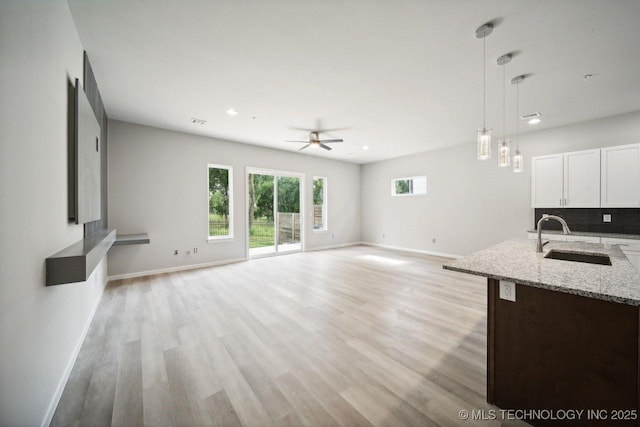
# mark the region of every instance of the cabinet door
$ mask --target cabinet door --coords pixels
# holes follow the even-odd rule
[[[532,158],[532,207],[545,207],[549,208],[562,206],[563,192],[563,154],[543,156]]]
[[[600,149],[566,153],[564,155],[564,192],[563,207],[587,208],[600,207]]]
[[[640,144],[601,148],[601,207],[640,207]]]

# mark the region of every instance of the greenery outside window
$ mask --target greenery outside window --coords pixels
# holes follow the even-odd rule
[[[313,177],[313,225],[314,231],[328,231],[327,204],[327,177]]]
[[[427,183],[426,176],[415,176],[417,177],[398,178],[391,180],[391,192],[392,196],[401,196],[422,195],[426,195],[427,191]]]
[[[233,222],[233,178],[232,167],[221,165],[210,164],[208,167],[208,224],[208,235],[210,240],[221,239],[228,239],[234,237]]]

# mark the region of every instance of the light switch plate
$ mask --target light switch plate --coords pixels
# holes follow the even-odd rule
[[[500,285],[499,294],[500,299],[506,300],[514,302],[516,301],[516,288],[514,282],[500,281]]]
[[[612,220],[612,215],[610,214],[603,214],[603,222],[606,223],[610,223]]]

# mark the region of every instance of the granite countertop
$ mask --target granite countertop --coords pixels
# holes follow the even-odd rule
[[[454,261],[443,266],[444,269],[477,275],[499,280],[503,280],[536,287],[631,305],[640,306],[640,274],[629,261],[617,245],[610,245],[578,242],[552,241],[545,245],[542,253],[536,253],[536,241],[531,239],[512,239]],[[600,265],[543,258],[551,249],[609,255],[612,265]]]
[[[632,234],[613,233],[595,232],[589,232],[571,231],[570,235],[579,236],[606,237],[604,238],[616,238],[629,239],[640,240],[640,235]],[[562,234],[562,230],[549,230],[543,229],[541,234]],[[537,233],[537,230],[533,229],[534,230],[528,230],[527,233]]]

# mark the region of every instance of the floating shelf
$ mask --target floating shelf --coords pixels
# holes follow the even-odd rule
[[[149,237],[147,233],[142,233],[138,234],[129,234],[117,235],[113,244],[113,246],[129,245],[146,244],[150,243]]]
[[[116,229],[101,230],[71,245],[46,259],[46,277],[45,281],[47,286],[86,281],[98,264],[104,257],[114,243],[116,235]]]

